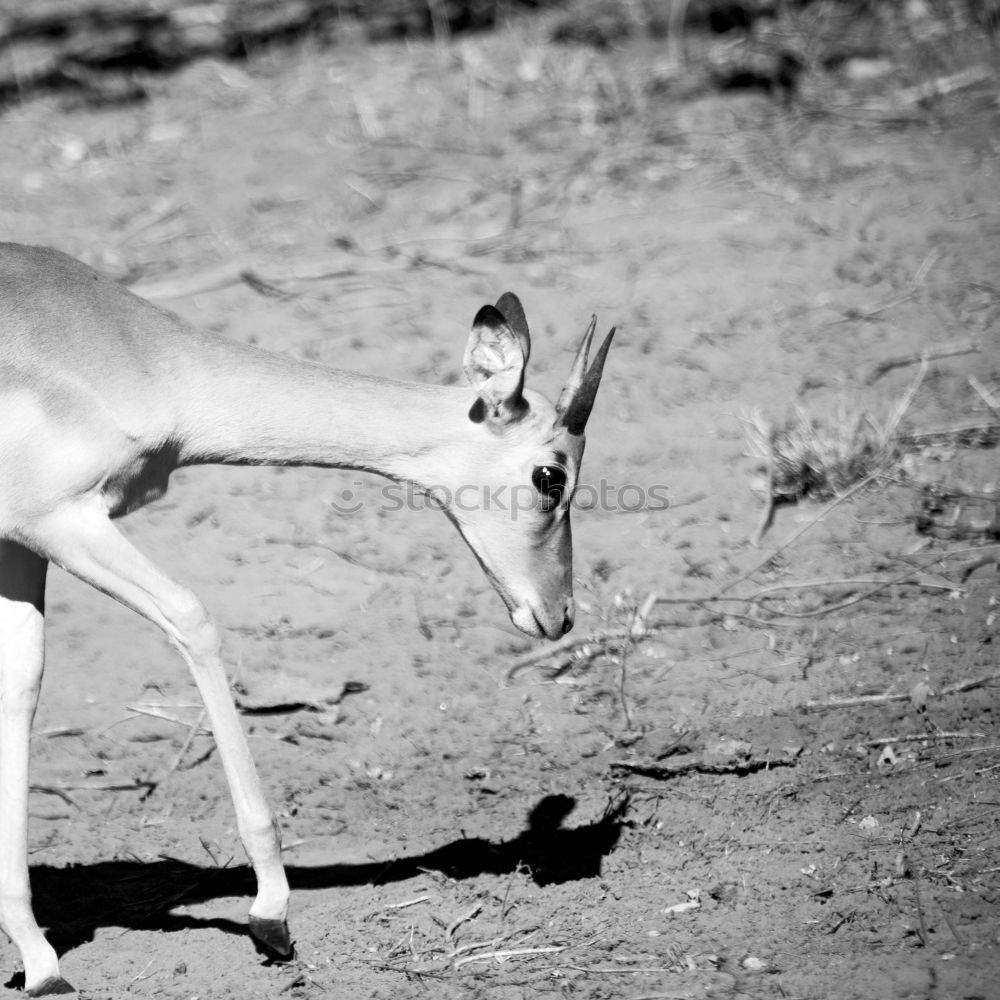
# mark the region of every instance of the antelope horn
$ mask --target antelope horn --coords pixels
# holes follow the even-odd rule
[[[582,383],[586,370],[589,352],[594,332],[596,328],[596,315],[593,315],[577,352],[569,375],[556,405],[557,412],[561,415],[566,412]]]
[[[591,340],[597,321],[593,318],[582,343],[569,378],[561,394],[557,408],[560,422],[574,435],[582,434],[592,410],[601,379],[607,354],[616,331],[614,326],[607,335],[588,369],[587,362]]]

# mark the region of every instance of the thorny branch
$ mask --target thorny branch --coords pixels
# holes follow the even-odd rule
[[[556,677],[570,667],[584,664],[602,656],[622,662],[622,649],[630,650],[638,643],[668,631],[670,627],[667,623],[648,623],[648,617],[656,605],[746,605],[753,621],[763,625],[764,620],[812,618],[836,612],[874,597],[892,587],[906,586],[935,591],[964,592],[962,585],[928,572],[933,567],[973,551],[980,552],[985,547],[977,546],[950,550],[892,577],[827,578],[770,585],[745,594],[728,594],[730,588],[750,577],[759,566],[733,583],[726,584],[713,593],[681,596],[671,596],[650,592],[627,626],[606,629],[580,636],[567,636],[556,642],[528,652],[517,658],[507,672],[505,680],[509,684],[524,670],[546,663],[553,664],[552,673]],[[775,606],[783,592],[842,590],[853,587],[859,591],[849,598],[804,611],[796,611]]]

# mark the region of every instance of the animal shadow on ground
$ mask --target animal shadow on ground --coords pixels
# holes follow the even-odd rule
[[[247,932],[243,924],[226,919],[196,917],[170,913],[174,908],[218,898],[255,894],[255,882],[249,866],[205,867],[169,858],[149,862],[117,860],[60,868],[45,865],[33,866],[31,872],[35,913],[41,925],[48,928],[48,938],[60,954],[92,940],[96,928],[108,926],[166,930],[212,927],[238,936]],[[486,874],[501,875],[525,869],[539,886],[599,876],[603,860],[617,845],[628,808],[627,796],[610,803],[599,821],[571,829],[562,826],[577,804],[574,797],[554,794],[542,798],[530,812],[525,830],[511,840],[495,842],[479,838],[458,839],[425,854],[360,864],[335,864],[305,867],[285,866],[294,891],[369,884],[379,885],[418,877],[423,870],[436,870],[455,880],[464,880]],[[23,977],[19,972],[7,986],[16,988]]]

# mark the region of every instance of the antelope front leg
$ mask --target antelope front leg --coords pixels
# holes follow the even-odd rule
[[[224,673],[218,631],[200,602],[192,593],[169,578],[127,541],[101,511],[81,506],[52,517],[38,527],[39,542],[52,561],[160,626],[185,659],[202,696],[233,799],[240,837],[257,877],[258,892],[249,914],[249,931],[271,957],[289,959],[294,953],[286,922],[289,888],[281,860],[278,825],[267,803]]]
[[[61,977],[56,953],[43,935],[31,910],[27,850],[30,730],[38,699],[43,669],[44,592],[47,562],[14,542],[0,541],[0,925],[21,953],[25,970],[25,992],[33,997],[73,992],[73,988]]]

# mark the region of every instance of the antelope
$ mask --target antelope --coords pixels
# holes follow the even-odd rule
[[[29,739],[43,675],[45,587],[48,564],[54,563],[159,626],[186,662],[201,695],[234,803],[239,835],[256,877],[257,893],[249,911],[248,930],[265,954],[282,961],[294,955],[287,919],[289,887],[281,859],[280,832],[258,776],[224,672],[219,631],[196,596],[153,564],[119,532],[113,521],[163,496],[174,469],[201,464],[305,466],[366,470],[435,494],[507,607],[512,624],[531,637],[555,639],[573,627],[570,507],[584,450],[585,433],[614,329],[588,362],[596,320],[590,321],[557,404],[523,386],[530,349],[529,330],[519,298],[508,292],[476,313],[463,358],[467,387],[416,384],[328,368],[202,332],[60,251],[0,243],[0,925],[21,954],[28,997],[73,992],[31,910],[28,859]],[[447,504],[461,485],[531,489],[534,502],[515,518],[495,505]]]

